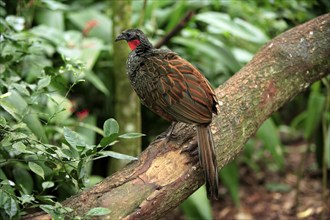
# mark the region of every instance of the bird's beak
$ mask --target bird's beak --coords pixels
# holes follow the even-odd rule
[[[116,42],[122,40],[126,40],[125,35],[122,33],[118,36],[117,37],[115,40]]]

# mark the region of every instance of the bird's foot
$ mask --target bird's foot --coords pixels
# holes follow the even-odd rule
[[[186,163],[197,163],[199,160],[199,151],[198,147],[197,142],[194,142],[190,144],[189,145],[184,147],[181,151],[180,153],[188,153],[190,157],[190,160]]]
[[[166,147],[173,137],[174,140],[175,138],[175,134],[174,136],[173,131],[177,123],[178,122],[172,122],[171,126],[168,129],[166,133],[163,133],[156,137],[158,138],[155,139],[159,139],[159,141],[163,142],[162,144]]]

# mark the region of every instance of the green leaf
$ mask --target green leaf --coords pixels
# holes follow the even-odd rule
[[[17,113],[17,108],[8,102],[4,100],[1,100],[0,98],[0,106],[7,112],[16,120],[19,121],[20,119],[18,111]]]
[[[195,192],[185,201],[182,203],[181,207],[183,210],[188,220],[209,219],[213,219],[212,214],[211,204],[206,195],[206,190],[205,186],[202,186]]]
[[[68,15],[68,19],[82,31],[83,30],[91,23],[95,22],[95,26],[92,27],[88,33],[88,36],[95,37],[101,39],[105,42],[112,42],[111,35],[112,37],[112,23],[110,19],[98,10],[90,8],[89,8],[85,10],[79,10],[71,11]]]
[[[99,159],[105,157],[110,157],[123,160],[128,160],[133,161],[139,159],[137,158],[132,156],[119,153],[112,151],[103,151],[98,153],[98,155],[102,155],[101,156],[94,159]]]
[[[70,8],[67,5],[57,1],[51,0],[41,0],[42,3],[50,9],[55,11],[58,10],[66,10]]]
[[[50,181],[46,181],[42,183],[42,187],[44,190],[50,188],[54,187],[54,182]]]
[[[39,196],[41,195],[36,195],[36,199],[42,202],[43,203],[51,204],[55,203],[53,199],[57,198],[56,197],[51,195],[43,195]]]
[[[86,143],[83,137],[78,134],[77,132],[73,131],[70,129],[66,127],[64,127],[64,135],[65,139],[72,147],[81,146],[86,146]]]
[[[38,25],[40,26],[33,27],[30,31],[37,36],[44,38],[55,44],[57,46],[65,45],[66,42],[63,35],[63,32],[55,28],[50,27],[45,25]]]
[[[125,134],[119,135],[119,138],[129,139],[143,137],[141,136],[145,136],[145,134],[139,133],[127,133]]]
[[[239,206],[240,202],[239,197],[239,179],[238,168],[236,162],[237,161],[232,161],[220,170],[220,177],[222,181],[226,187],[229,191],[234,202],[236,206]]]
[[[278,192],[289,192],[291,189],[290,185],[281,183],[268,183],[265,185],[266,189],[268,189],[269,191]]]
[[[330,123],[329,126],[327,128],[327,133],[324,138],[325,138],[325,139],[326,143],[325,141],[324,152],[325,160],[328,166],[328,170],[330,170]]]
[[[44,164],[51,169],[56,169],[57,168],[57,164],[51,161],[45,161],[45,163]]]
[[[7,177],[3,170],[0,168],[0,180],[7,180]],[[0,182],[0,184],[1,184],[1,183]]]
[[[18,205],[16,200],[12,198],[9,194],[0,188],[0,202],[1,208],[5,210],[6,214],[11,218],[18,214]]]
[[[31,203],[35,201],[35,200],[34,196],[30,195],[23,195],[20,197],[17,198],[21,201],[22,204]]]
[[[27,86],[17,83],[13,83],[12,85],[19,93],[23,95],[30,96],[30,92],[29,91],[26,87]]]
[[[106,95],[109,95],[109,91],[107,87],[106,87],[104,83],[101,79],[97,77],[97,75],[91,71],[86,71],[86,75],[85,76],[86,80],[87,80],[93,84],[98,90],[102,92]]]
[[[18,93],[14,90],[10,90],[9,95],[0,100],[0,104],[15,120],[20,121],[23,119],[23,121],[38,138],[40,138],[42,142],[47,143],[48,141],[45,131],[36,114],[33,114],[32,110],[28,105],[25,99]]]
[[[238,71],[241,67],[241,66],[237,61],[231,52],[228,50],[223,46],[215,45],[214,43],[219,40],[216,39],[218,38],[212,37],[214,38],[208,37],[210,42],[206,41],[204,42],[199,39],[187,39],[183,37],[174,37],[172,41],[178,44],[184,45],[185,47],[189,47],[194,49],[195,50],[199,51],[199,52],[207,57],[209,57],[214,60],[219,60],[219,59],[223,61],[223,65],[228,69],[234,72]]]
[[[104,134],[107,137],[113,134],[118,133],[119,133],[119,125],[115,119],[111,118],[105,121],[103,126]]]
[[[61,31],[64,31],[65,26],[64,21],[64,15],[63,11],[57,10],[51,10],[44,8],[39,8],[38,11],[39,12],[35,14],[35,19],[39,25],[40,24],[41,24],[49,26]]]
[[[60,204],[57,202],[53,205],[41,205],[39,206],[42,210],[51,215],[52,219],[60,220],[64,219],[62,220],[67,219],[63,216],[66,216],[64,215],[73,211],[74,210],[68,207],[64,207]]]
[[[53,214],[54,210],[54,206],[52,205],[40,205],[39,208],[40,208],[44,211],[49,214]]]
[[[111,213],[111,210],[107,208],[101,207],[95,207],[97,208],[93,208],[89,210],[86,214],[88,216],[100,216],[107,215]]]
[[[107,137],[103,137],[100,142],[100,145],[103,147],[109,146],[113,145],[119,141],[117,141],[118,135],[118,133],[115,133]]]
[[[6,17],[6,20],[10,26],[11,26],[17,31],[22,31],[24,29],[25,19],[22,17],[15,16],[11,15],[10,15]]]
[[[100,39],[96,38],[84,38],[82,44],[85,45],[91,45],[93,46],[85,47],[83,48],[80,58],[80,60],[84,62],[86,70],[92,70],[104,46],[102,41]],[[106,88],[102,81],[101,81],[94,75],[95,80],[96,80],[100,81],[97,83],[100,84],[102,83],[104,87],[105,90]],[[93,74],[92,72],[88,72],[87,75],[91,75]]]
[[[284,165],[284,159],[283,152],[279,135],[279,133],[272,119],[273,118],[268,118],[262,125],[258,130],[256,134],[258,138],[262,140],[265,146],[270,152],[273,158],[276,162],[278,167],[282,169]]]
[[[4,204],[4,208],[6,212],[9,216],[10,217],[15,217],[13,216],[17,215],[18,211],[18,206],[17,201],[12,198],[10,198],[10,200],[8,202]]]
[[[44,172],[43,168],[39,165],[33,162],[29,162],[28,165],[31,170],[32,171],[44,179]]]
[[[18,155],[25,152],[26,148],[26,146],[20,141],[15,143],[12,145],[12,146],[15,151],[16,154]]]
[[[195,16],[197,20],[204,22],[210,26],[209,32],[222,33],[229,33],[235,36],[246,40],[255,43],[261,44],[265,43],[268,39],[264,32],[255,26],[240,19],[236,19],[232,20],[228,14],[216,12],[205,12],[199,14]]]
[[[320,122],[322,115],[323,108],[325,103],[325,97],[317,92],[312,92],[308,100],[307,114],[306,115],[307,117],[305,123],[305,129],[304,136],[306,139],[310,139],[313,135],[316,129]]]
[[[5,118],[2,116],[0,116],[0,126],[5,127],[7,123]]]
[[[46,87],[50,84],[51,80],[51,76],[45,76],[39,80],[37,84],[37,90],[38,90],[42,89]]]
[[[14,175],[16,185],[21,187],[25,195],[26,194],[31,194],[33,189],[33,180],[30,173],[27,170],[17,166],[18,167],[14,167],[13,172],[13,177]]]

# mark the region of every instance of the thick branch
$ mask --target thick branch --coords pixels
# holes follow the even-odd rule
[[[239,153],[250,136],[254,134],[262,123],[275,111],[288,102],[314,82],[329,74],[330,68],[330,14],[326,14],[285,32],[268,43],[259,51],[252,61],[216,90],[217,95],[220,101],[219,106],[220,114],[214,118],[212,128],[216,145],[217,160],[220,167],[224,166]],[[187,153],[180,153],[182,149],[195,143],[195,131],[193,126],[181,124],[175,129],[175,136],[167,146],[163,146],[160,141],[156,140],[141,155],[138,161],[130,164],[123,169],[94,187],[66,200],[63,204],[72,208],[81,216],[91,208],[100,206],[109,208],[113,212],[106,218],[113,219],[156,219],[171,209],[176,206],[203,184],[203,177],[201,169],[197,162],[187,163],[192,160]]]

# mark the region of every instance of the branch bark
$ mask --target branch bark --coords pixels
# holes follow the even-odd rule
[[[299,93],[307,88],[314,82],[329,74],[330,70],[330,14],[326,14],[294,28],[278,36],[264,46],[249,63],[236,74],[216,90],[219,101],[220,114],[213,119],[212,128],[216,145],[217,160],[221,169],[241,151],[246,141],[256,132],[258,128],[272,113],[291,100]],[[198,163],[185,153],[181,153],[182,149],[195,144],[195,129],[191,125],[179,124],[174,132],[174,136],[165,147],[158,138],[140,156],[138,161],[131,163],[119,172],[107,178],[96,186],[66,200],[62,204],[73,208],[76,214],[83,216],[89,209],[100,206],[109,208],[113,212],[108,216],[102,218],[111,219],[156,219],[178,205],[204,183],[202,171]],[[38,215],[29,219],[45,219],[45,215]]]

